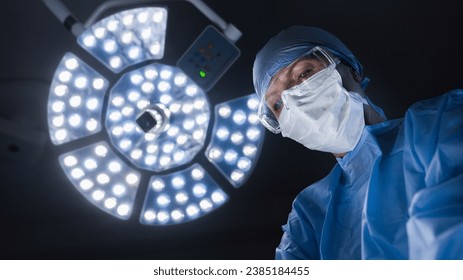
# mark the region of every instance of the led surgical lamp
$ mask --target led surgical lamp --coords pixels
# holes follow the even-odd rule
[[[233,44],[241,37],[242,33],[233,24],[227,23],[221,18],[201,0],[185,0],[193,5],[224,32],[222,33],[212,26],[208,26],[178,61],[177,66],[200,86],[205,91],[210,90],[214,85],[236,60],[240,55],[239,49]],[[42,0],[65,27],[71,31],[73,35],[79,38],[79,43],[113,71],[118,73],[130,64],[119,57],[113,59],[109,58],[104,59],[102,56],[97,54],[102,50],[98,48],[92,48],[99,35],[102,36],[103,29],[95,34],[96,38],[85,36],[92,32],[87,29],[108,9],[129,4],[134,4],[153,3],[153,1],[129,1],[131,0],[110,1],[103,3],[90,17],[85,26],[77,20],[60,0]],[[128,55],[130,60],[135,61],[142,61],[143,56],[150,59],[161,59],[163,56],[163,49],[159,49],[164,45],[164,37],[156,43],[150,44],[149,49],[145,51],[151,54],[143,54],[141,50],[133,49]],[[153,32],[142,32],[139,37],[145,44],[152,40]],[[101,47],[111,50],[118,43],[110,41]],[[108,20],[108,29],[117,28],[117,21]],[[155,23],[157,20],[162,21],[162,12],[152,16]],[[130,38],[130,32],[120,39],[123,43]],[[140,59],[132,59],[132,55]],[[132,21],[129,16],[126,20]],[[167,17],[166,9],[165,13]]]
[[[188,0],[223,31],[209,25],[177,62],[177,67],[163,64],[145,62],[163,59],[168,12],[165,8],[149,6],[122,11],[96,21],[108,9],[129,4],[150,3],[154,1],[109,1],[100,6],[85,24],[80,23],[60,1],[55,0],[49,1],[43,0],[47,6],[77,39],[78,44],[103,65],[118,76],[118,80],[113,84],[91,66],[73,53],[66,53],[57,68],[50,89],[48,107],[48,120],[50,137],[54,145],[61,145],[72,142],[81,142],[80,147],[59,156],[59,162],[67,176],[79,192],[92,203],[104,211],[120,219],[129,219],[133,214],[139,189],[145,190],[144,200],[139,219],[142,224],[153,225],[178,224],[198,218],[216,209],[228,200],[228,195],[217,182],[217,176],[222,176],[235,188],[241,187],[249,177],[258,159],[264,136],[264,132],[257,115],[258,99],[253,94],[215,105],[212,118],[209,100],[206,94],[241,54],[234,44],[241,36],[241,32],[231,24],[225,22],[201,1]],[[203,156],[219,173],[211,172],[195,160]],[[90,144],[90,136],[102,133],[106,135]],[[208,127],[214,118],[213,129]],[[211,139],[205,149],[206,139]],[[143,63],[139,68],[131,67]]]

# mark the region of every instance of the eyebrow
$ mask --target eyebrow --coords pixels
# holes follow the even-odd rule
[[[295,62],[294,62],[290,64],[281,69],[271,78],[268,89],[266,90],[270,89],[270,88],[276,80],[278,80],[281,75],[286,71],[284,70],[289,70],[290,77],[291,77],[293,69],[294,69]],[[287,68],[290,67],[290,69]],[[285,76],[287,76],[286,74]]]
[[[289,74],[292,74],[294,69],[298,66],[303,62],[306,61],[308,61],[313,64],[315,63],[311,61],[317,61],[317,59],[308,57],[306,58],[299,59],[295,61],[281,69],[272,77],[270,81],[270,86],[273,81],[274,81],[276,77],[281,75],[284,70],[288,69],[289,66],[289,72],[290,70]],[[311,66],[315,66],[317,65],[313,65]]]
[[[289,80],[292,77],[294,70],[296,67],[297,66],[304,61],[316,60],[312,58],[307,58],[305,59],[301,59],[290,64],[279,70],[271,79],[265,95],[266,97],[268,91],[272,86],[279,78],[283,73],[286,70],[290,71],[286,74],[289,74]],[[288,77],[288,75],[284,75],[284,77]],[[268,98],[264,99],[267,100]],[[289,66],[289,70],[288,68]]]

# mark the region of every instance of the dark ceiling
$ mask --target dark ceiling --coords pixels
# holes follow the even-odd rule
[[[39,0],[2,1],[0,8],[0,20],[3,32],[0,55],[0,258],[5,259],[272,259],[281,235],[281,226],[285,222],[295,195],[310,184],[326,175],[336,161],[331,155],[310,151],[289,140],[267,133],[258,165],[248,182],[239,189],[227,189],[231,200],[216,211],[198,220],[177,226],[155,227],[141,225],[136,216],[127,221],[119,220],[97,209],[78,193],[61,170],[56,157],[65,149],[52,144],[48,137],[46,108],[49,86],[56,67],[65,53],[70,51],[83,56],[89,55],[77,46],[75,39],[57,20]],[[237,26],[244,34],[237,44],[243,54],[208,95],[213,104],[252,93],[252,65],[255,54],[271,36],[288,26],[298,24],[318,26],[335,34],[347,44],[365,67],[365,73],[372,79],[367,91],[372,100],[384,109],[389,118],[401,118],[409,106],[416,101],[440,95],[451,89],[463,87],[461,39],[463,32],[463,20],[457,0],[425,1],[408,1],[398,0],[380,1],[288,0],[284,1],[254,0],[214,1],[204,0],[219,16]],[[206,18],[188,3],[180,1],[157,1],[169,8],[167,48],[163,63],[172,64],[209,22]],[[78,19],[84,22],[103,1],[89,0],[72,1],[66,0],[66,4]]]

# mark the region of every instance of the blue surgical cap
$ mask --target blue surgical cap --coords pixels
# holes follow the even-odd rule
[[[330,33],[319,28],[304,26],[294,26],[282,31],[274,37],[257,53],[253,69],[253,81],[256,92],[259,97],[265,93],[269,85],[271,78],[283,67],[288,65],[300,56],[311,49],[316,46],[320,46],[329,51],[354,69],[361,75],[363,74],[363,67],[353,54],[337,37]]]

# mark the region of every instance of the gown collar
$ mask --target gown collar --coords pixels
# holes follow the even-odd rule
[[[367,175],[375,163],[381,156],[382,152],[375,136],[376,134],[390,126],[395,121],[387,121],[380,123],[366,126],[358,143],[354,149],[341,158],[336,158],[337,161],[344,174],[346,180],[348,184],[354,182],[355,180],[363,175]]]

